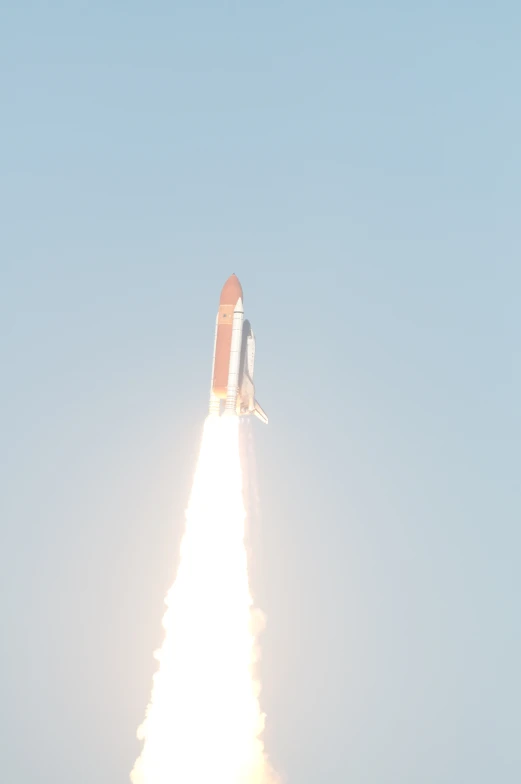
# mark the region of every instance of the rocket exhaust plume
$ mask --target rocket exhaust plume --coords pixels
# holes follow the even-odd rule
[[[259,630],[249,588],[244,533],[245,515],[239,454],[238,417],[209,417],[205,424],[202,444],[186,518],[186,528],[181,547],[181,559],[176,579],[166,598],[167,610],[163,620],[165,636],[162,648],[155,654],[160,666],[154,677],[151,700],[137,736],[145,742],[131,775],[134,784],[265,784],[275,779],[267,761],[261,737],[264,723],[258,700],[259,688],[253,673],[256,655],[256,634]]]
[[[201,447],[188,508],[177,576],[165,600],[167,608],[163,621],[165,636],[161,649],[155,654],[160,666],[154,676],[151,699],[137,737],[145,742],[131,774],[132,784],[274,784],[276,777],[267,760],[262,739],[264,720],[259,704],[259,686],[255,678],[256,638],[260,630],[259,617],[253,608],[249,585],[247,559],[244,540],[245,520],[239,442],[239,418],[236,414],[219,416],[214,410],[205,423]]]

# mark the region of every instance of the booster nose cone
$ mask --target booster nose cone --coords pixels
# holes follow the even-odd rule
[[[243,299],[243,293],[241,285],[236,275],[232,274],[225,283],[221,292],[220,301],[220,305],[230,305],[235,306],[239,298]]]

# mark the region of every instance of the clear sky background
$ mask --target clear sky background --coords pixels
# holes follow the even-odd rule
[[[253,536],[253,590],[269,621],[263,638],[262,703],[268,715],[267,750],[290,784],[486,784],[521,781],[521,575],[520,404],[521,12],[518,2],[339,2],[182,2],[99,0],[66,3],[4,0],[0,7],[0,298],[1,565],[0,733],[2,779],[13,784],[124,784],[140,747],[134,736],[148,699],[165,593],[172,580],[208,395],[215,314],[221,285],[232,271],[239,275],[257,338],[257,391],[271,425],[254,425],[260,512]]]

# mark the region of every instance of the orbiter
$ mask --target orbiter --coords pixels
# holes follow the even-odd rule
[[[249,321],[244,319],[242,287],[236,275],[232,274],[225,283],[222,290],[216,324],[209,412],[213,415],[221,415],[222,401],[224,401],[224,415],[254,415],[267,425],[268,417],[255,399],[255,390],[253,381],[255,350],[255,338]]]

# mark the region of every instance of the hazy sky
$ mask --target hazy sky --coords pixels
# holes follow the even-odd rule
[[[239,274],[257,339],[257,391],[271,425],[254,427],[261,513],[253,534],[253,593],[269,619],[263,642],[263,706],[268,714],[267,749],[289,784],[485,784],[521,781],[521,532],[521,302],[521,111],[519,102],[521,19],[519,2],[494,2],[232,2],[101,0],[66,3],[5,0],[0,4],[0,297],[1,558],[0,735],[2,779],[13,784],[124,784],[140,747],[134,736],[148,700],[166,590],[172,579],[208,394],[214,322],[220,287],[231,271]]]

